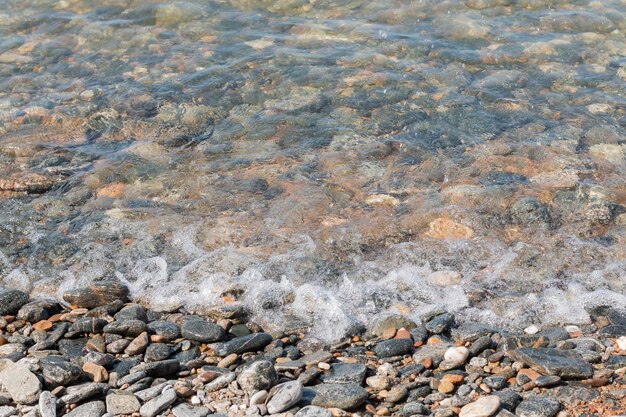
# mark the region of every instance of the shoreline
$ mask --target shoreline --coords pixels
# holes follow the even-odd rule
[[[28,295],[18,290],[0,291],[0,342],[0,381],[4,388],[0,394],[0,414],[48,417],[67,415],[74,417],[111,415],[201,417],[209,415],[250,416],[272,415],[306,417],[370,416],[374,415],[487,417],[492,416],[550,417],[619,415],[626,412],[626,312],[608,308],[595,318],[593,325],[583,330],[575,326],[539,330],[531,327],[523,334],[515,334],[478,324],[456,326],[453,314],[443,312],[417,324],[400,315],[378,316],[364,333],[312,352],[303,341],[305,334],[266,333],[258,324],[248,321],[237,308],[214,308],[206,318],[180,312],[157,313],[129,301],[128,288],[120,284],[102,283],[65,292],[63,299],[72,306],[68,308],[52,300],[29,300]]]

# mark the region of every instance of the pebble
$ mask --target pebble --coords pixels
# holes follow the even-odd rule
[[[86,362],[83,366],[83,371],[90,377],[92,381],[97,383],[107,381],[109,377],[108,372],[105,367],[91,362]]]
[[[142,417],[153,417],[166,409],[172,404],[176,401],[177,397],[175,390],[172,388],[166,388],[160,395],[148,401],[141,406],[139,412]]]
[[[88,287],[79,288],[66,291],[63,295],[63,299],[70,304],[75,306],[89,309],[108,304],[118,300],[126,301],[129,294],[129,289],[124,285],[112,281],[108,282],[95,283]]]
[[[0,291],[0,316],[14,315],[17,314],[22,307],[27,304],[29,299],[28,294],[22,291],[13,289],[4,289]]]
[[[496,413],[500,406],[500,398],[494,395],[482,397],[475,401],[462,407],[458,417],[490,417]]]
[[[368,399],[368,392],[360,386],[355,384],[322,384],[309,388],[303,389],[303,402],[307,404],[328,408],[337,408],[345,410],[349,410],[357,407],[361,405]]]
[[[449,370],[463,366],[470,353],[468,348],[462,346],[460,347],[449,347],[444,354],[444,360],[439,366],[441,370]]]
[[[579,379],[590,378],[593,374],[593,367],[587,362],[576,352],[569,350],[559,350],[551,348],[521,348],[508,353],[513,360],[519,361],[545,375],[554,375],[559,376],[565,379]]]
[[[227,336],[223,328],[215,324],[203,319],[191,319],[184,322],[181,327],[181,335],[186,339],[193,341],[205,343],[209,343],[221,341]]]
[[[102,417],[106,413],[106,409],[104,401],[93,401],[78,406],[65,415],[65,417]]]
[[[335,417],[330,411],[325,408],[314,406],[305,406],[298,411],[295,415],[295,417]]]
[[[40,395],[38,404],[39,408],[39,413],[41,417],[56,417],[56,413],[57,399],[55,395],[48,391],[43,391]]]
[[[444,332],[449,329],[452,324],[454,323],[455,319],[454,315],[449,313],[444,313],[435,317],[426,323],[425,327],[430,333],[435,334],[440,334]]]
[[[103,333],[109,333],[129,337],[135,337],[147,331],[147,327],[146,323],[140,320],[126,320],[122,321],[115,321],[106,325],[103,329]]]
[[[125,348],[125,353],[131,356],[139,354],[144,352],[150,341],[147,332],[143,332],[132,340],[130,344]]]
[[[517,407],[515,411],[516,415],[520,417],[552,417],[556,415],[560,409],[560,405],[559,401],[549,397],[537,396],[533,396],[521,402]]]
[[[272,341],[272,336],[267,333],[260,332],[262,333],[253,333],[249,335],[236,338],[230,341],[218,345],[215,349],[215,354],[218,356],[224,357],[233,353],[240,354],[262,350]]]
[[[374,351],[376,355],[380,358],[384,358],[403,355],[407,354],[412,353],[413,349],[413,343],[412,339],[390,339],[379,342],[375,347]]]
[[[211,411],[207,407],[201,406],[196,406],[186,403],[180,403],[172,408],[172,414],[176,417],[205,417],[209,415]]]
[[[321,380],[326,383],[339,383],[343,384],[348,383],[353,383],[361,385],[364,379],[367,368],[364,364],[341,363],[335,363],[331,365],[330,369],[324,372],[321,376]]]
[[[252,392],[264,390],[268,390],[278,382],[279,377],[274,367],[273,363],[267,360],[260,360],[255,362],[254,362],[242,371],[237,378],[237,382],[242,389],[247,392]]]
[[[168,345],[163,343],[153,343],[148,345],[145,351],[144,356],[144,360],[147,362],[155,362],[165,360],[170,356],[172,352],[172,348]]]
[[[20,364],[10,364],[0,372],[0,382],[10,394],[12,399],[18,404],[32,404],[38,401],[42,386],[40,380],[26,367]]]
[[[116,415],[127,414],[131,414],[139,411],[141,405],[139,401],[136,396],[131,393],[120,394],[113,393],[106,396],[106,406],[107,412]]]
[[[272,388],[269,393],[266,403],[267,409],[270,414],[275,414],[287,410],[299,402],[302,395],[303,387],[301,383],[297,381],[292,381],[280,384]]]

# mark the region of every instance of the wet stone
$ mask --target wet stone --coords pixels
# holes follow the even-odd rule
[[[548,348],[522,348],[508,353],[513,360],[522,362],[533,369],[545,375],[555,375],[565,379],[579,379],[588,378],[593,375],[593,369],[591,365],[585,361],[578,353],[571,351]]]
[[[181,335],[179,326],[176,324],[171,322],[160,320],[156,320],[148,324],[148,329],[151,334],[155,334],[164,337],[168,341],[176,339],[180,337]]]
[[[247,336],[240,337],[218,345],[215,349],[215,355],[223,357],[233,353],[241,354],[247,352],[254,352],[262,350],[272,341],[272,336],[267,333],[254,333]]]
[[[454,315],[449,313],[445,313],[437,316],[425,323],[425,327],[430,333],[435,334],[440,334],[444,332],[450,328],[454,323],[455,319]]]
[[[134,337],[138,336],[142,333],[147,331],[147,327],[146,323],[140,320],[126,320],[124,321],[115,321],[108,324],[103,328],[103,332],[129,337]]]
[[[154,377],[165,377],[177,373],[179,369],[180,365],[179,361],[175,359],[170,359],[162,361],[146,363],[142,363],[132,368],[130,372],[139,372],[144,371],[148,375]]]
[[[81,308],[89,308],[89,309],[105,305],[114,301],[119,300],[125,301],[128,299],[129,291],[126,286],[115,282],[102,282],[100,283],[96,283],[88,287],[80,288],[67,291],[63,294],[63,299],[71,304]]]
[[[363,404],[368,397],[367,391],[360,386],[355,384],[321,384],[310,388],[305,388],[302,395],[303,403],[326,408],[337,408],[345,410],[353,409]]]
[[[376,355],[380,358],[384,358],[396,356],[401,356],[407,354],[412,353],[413,349],[413,341],[410,339],[390,339],[379,342],[375,347],[374,351]]]
[[[324,383],[335,384],[342,384],[353,383],[359,385],[363,383],[367,369],[365,365],[361,364],[339,363],[334,363],[329,370],[324,372],[321,377],[321,379]]]
[[[22,291],[16,290],[0,290],[0,316],[11,315],[15,315],[24,305],[28,303],[29,299],[28,294]]]
[[[104,319],[99,318],[87,317],[82,317],[76,321],[72,324],[71,329],[73,331],[85,333],[100,333],[108,323],[108,321]]]
[[[375,319],[369,327],[369,332],[374,335],[378,337],[382,337],[387,329],[397,329],[404,328],[408,330],[415,328],[416,324],[412,321],[401,315],[393,314],[394,315],[389,315]]]
[[[556,415],[560,409],[560,402],[550,397],[534,396],[521,402],[515,410],[517,416],[522,417],[552,417]]]
[[[49,300],[38,300],[26,304],[18,311],[16,319],[23,320],[33,323],[48,319],[51,316],[59,312],[60,308],[59,304],[55,301]]]
[[[193,341],[205,343],[219,342],[225,338],[226,334],[223,328],[213,323],[211,323],[203,319],[191,319],[184,322],[181,327],[181,333],[183,338]]]
[[[145,308],[143,306],[136,304],[127,305],[117,312],[114,317],[116,321],[135,320],[139,320],[147,323],[148,319]]]
[[[505,409],[510,411],[514,411],[518,404],[522,401],[522,397],[516,392],[510,389],[505,389],[501,391],[494,392],[494,395],[500,398],[501,407]]]
[[[541,388],[550,387],[558,385],[561,381],[561,378],[558,376],[540,376],[535,380],[535,384],[539,387]]]
[[[306,355],[299,359],[303,362],[308,366],[312,365],[316,365],[321,362],[327,362],[333,358],[332,353],[325,351],[318,351]]]

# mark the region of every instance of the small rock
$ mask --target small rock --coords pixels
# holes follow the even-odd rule
[[[379,358],[384,358],[403,355],[407,354],[412,353],[413,349],[413,343],[411,339],[390,339],[379,342],[375,347],[374,351]]]
[[[272,341],[272,336],[267,333],[260,332],[262,333],[253,333],[247,336],[239,337],[219,345],[215,349],[215,355],[223,357],[233,353],[241,354],[247,352],[254,352],[262,350]]]
[[[556,415],[560,409],[560,405],[559,401],[549,397],[534,396],[522,401],[515,410],[516,415],[520,417],[552,417]]]
[[[297,381],[290,381],[276,386],[269,392],[268,399],[266,402],[267,409],[270,414],[274,414],[282,412],[289,409],[297,403],[298,403],[302,395],[303,388],[301,383]]]
[[[559,350],[551,348],[521,348],[516,350],[509,352],[509,356],[514,360],[522,362],[533,369],[545,375],[554,375],[559,376],[565,379],[577,379],[590,378],[593,374],[593,367],[588,363],[576,352],[569,350]]]
[[[338,408],[344,410],[353,409],[360,406],[367,400],[368,396],[367,391],[358,385],[354,384],[322,384],[309,388],[303,389],[303,403],[328,408]]]
[[[172,414],[176,417],[205,417],[209,415],[210,411],[207,407],[201,406],[197,406],[186,403],[181,403],[172,408]]]
[[[444,354],[444,361],[440,365],[440,369],[445,371],[459,367],[465,364],[465,362],[469,355],[469,349],[465,347],[461,346],[459,347],[449,347]]]
[[[172,348],[166,344],[162,343],[153,343],[148,346],[144,354],[144,360],[147,362],[154,362],[164,360],[170,356],[172,352]]]
[[[279,377],[272,363],[267,360],[260,360],[253,363],[242,371],[237,378],[237,381],[243,390],[250,393],[255,391],[268,390],[278,382]]]
[[[126,286],[116,282],[103,282],[96,283],[88,287],[80,288],[67,291],[63,294],[63,299],[69,303],[80,308],[86,308],[90,309],[108,304],[118,300],[126,301],[129,294],[129,290]]]
[[[109,377],[107,370],[103,366],[95,364],[96,363],[86,362],[83,366],[83,371],[88,375],[89,375],[92,381],[98,383],[107,381]]]
[[[108,324],[103,328],[103,333],[108,333],[115,334],[127,337],[135,337],[147,331],[147,327],[146,323],[140,320],[126,320],[124,321],[115,321]]]
[[[140,408],[139,412],[142,417],[153,417],[166,409],[172,404],[176,401],[177,397],[176,392],[173,388],[167,388],[158,396],[148,401]]]
[[[193,341],[204,343],[209,343],[221,341],[227,336],[223,328],[215,324],[203,319],[191,319],[184,322],[181,327],[181,333],[183,338]]]
[[[131,356],[136,355],[141,353],[145,350],[149,343],[149,338],[147,332],[143,332],[134,339],[125,349],[125,353]]]
[[[362,364],[340,363],[334,363],[329,370],[324,373],[321,377],[321,380],[326,383],[332,383],[336,384],[339,383],[343,384],[348,383],[353,383],[361,385],[363,382],[367,368]]]
[[[81,368],[69,362],[60,359],[49,357],[41,361],[42,373],[45,381],[52,386],[64,386],[71,385],[83,375]]]
[[[65,417],[102,417],[106,413],[106,409],[105,405],[103,401],[93,401],[79,406],[74,409],[65,415]]]
[[[162,341],[169,341],[174,340],[181,337],[180,329],[179,326],[174,323],[166,321],[160,320],[156,320],[148,324],[148,329],[151,334],[157,335],[162,337],[165,339]]]
[[[541,376],[537,378],[536,378],[535,382],[536,386],[541,388],[550,387],[558,385],[561,381],[561,378],[558,376]]]
[[[22,291],[16,290],[0,290],[0,316],[13,315],[17,314],[20,309],[26,304],[27,304],[29,299],[28,294]]]
[[[307,406],[300,409],[295,415],[295,417],[333,417],[333,414],[328,410],[324,408],[315,406]]]
[[[57,398],[53,394],[48,391],[41,392],[39,399],[39,413],[41,417],[56,417],[56,410]]]
[[[107,412],[113,414],[113,415],[130,414],[137,412],[140,409],[141,405],[138,399],[131,393],[124,394],[120,394],[114,393],[106,396],[106,406]]]
[[[105,319],[93,317],[82,317],[77,320],[72,324],[71,329],[73,331],[85,333],[100,333],[109,322]]]
[[[10,365],[0,372],[0,382],[10,394],[13,400],[18,404],[33,404],[38,400],[41,390],[41,383],[37,376],[31,372],[28,368],[23,365],[15,363]]]
[[[388,329],[397,329],[404,328],[410,330],[416,327],[416,324],[412,321],[401,315],[393,314],[377,318],[373,321],[369,328],[369,332],[374,335],[378,337],[382,337]]]
[[[500,406],[500,398],[492,395],[480,398],[474,402],[466,405],[462,408],[459,414],[459,417],[490,417],[496,413]]]

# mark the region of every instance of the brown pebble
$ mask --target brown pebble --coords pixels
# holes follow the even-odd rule
[[[463,375],[459,374],[446,374],[442,377],[441,381],[447,381],[453,384],[458,384],[463,383],[464,379]]]
[[[446,380],[442,380],[437,388],[439,392],[444,394],[448,394],[453,392],[455,388],[454,384],[451,382]]]
[[[536,382],[535,384],[534,380],[523,385],[522,388],[524,391],[528,391],[534,389],[536,386]]]
[[[370,413],[375,414],[377,410],[376,409],[372,404],[366,404],[366,411]]]
[[[528,368],[523,368],[525,369],[521,369],[518,373],[526,376],[533,381],[537,379],[537,378],[541,376],[542,375],[533,370]]]
[[[433,362],[431,358],[427,357],[427,358],[422,359],[421,364],[427,369],[428,369],[432,368],[433,364]]]
[[[606,385],[610,382],[608,378],[592,378],[590,379],[586,379],[581,382],[585,384],[592,387],[601,387]]]
[[[398,339],[410,339],[411,337],[410,333],[405,329],[403,327],[396,332],[395,338]]]
[[[396,334],[396,329],[392,327],[390,328],[386,328],[383,333],[382,338],[385,339],[389,339],[393,338]]]
[[[6,338],[5,337],[0,335],[0,346],[1,346],[7,343],[8,342]]]

